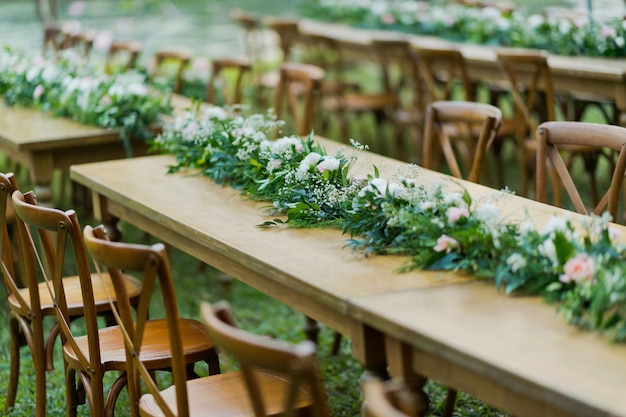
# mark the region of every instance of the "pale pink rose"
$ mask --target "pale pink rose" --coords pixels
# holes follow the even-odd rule
[[[611,37],[615,37],[616,35],[616,31],[615,29],[611,27],[603,26],[601,30],[601,35],[605,38]]]
[[[466,217],[465,218],[469,217],[469,211],[467,208],[463,207],[451,207],[447,209],[446,214],[448,219],[448,223],[450,224],[458,222],[462,217]]]
[[[582,253],[567,261],[563,268],[563,273],[559,278],[560,281],[564,283],[585,281],[586,280],[592,280],[594,275],[595,267],[595,263],[592,257],[584,253]]]
[[[437,252],[441,252],[445,251],[446,253],[450,253],[454,249],[460,246],[459,242],[455,239],[444,234],[437,239],[437,243],[433,249]]]
[[[36,86],[33,92],[33,98],[36,99],[40,98],[43,95],[44,91],[44,87],[40,84]]]
[[[107,107],[111,105],[112,104],[112,100],[110,96],[108,95],[104,95],[100,100],[99,104],[104,107]]]
[[[392,14],[388,13],[387,13],[381,16],[381,22],[385,24],[391,24],[395,23],[395,18]]]
[[[616,228],[614,227],[608,226],[608,232],[610,240],[613,242],[619,241],[622,237],[622,232]]]
[[[94,40],[93,47],[98,50],[107,51],[110,47],[113,41],[113,33],[109,29],[105,31],[99,32],[95,35]]]

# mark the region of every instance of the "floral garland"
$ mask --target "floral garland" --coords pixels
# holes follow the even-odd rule
[[[561,55],[620,57],[626,56],[626,22],[621,16],[602,22],[591,22],[587,16],[581,16],[576,19],[538,15],[524,16],[515,11],[510,12],[491,7],[478,8],[454,4],[441,6],[422,1],[408,0],[381,1],[376,0],[320,0],[303,3],[301,12],[304,16],[314,19],[348,24],[356,27],[392,30],[416,34],[438,36],[452,41],[537,49],[542,49]]]
[[[16,105],[39,108],[43,111],[49,111],[56,116],[71,118],[81,123],[113,128],[122,128],[121,135],[128,153],[130,149],[130,138],[143,139],[152,139],[150,125],[159,122],[162,115],[171,113],[170,96],[163,86],[149,83],[146,75],[136,71],[128,71],[109,75],[88,64],[85,59],[71,49],[62,51],[59,57],[54,59],[40,56],[29,57],[22,53],[6,48],[0,50],[0,93],[8,105]]]
[[[244,116],[237,111],[208,107],[202,115],[196,108],[167,126],[153,144],[158,150],[175,155],[177,163],[169,168],[171,173],[187,167],[197,169],[219,183],[232,185],[251,199],[271,202],[270,213],[286,213],[288,224],[297,227],[341,226],[344,233],[350,235],[347,246],[365,254],[395,254],[409,257],[400,271],[419,269],[465,271],[480,279],[492,279],[497,287],[508,294],[541,295],[551,302],[558,302],[559,310],[569,323],[606,333],[613,340],[626,343],[626,247],[616,242],[619,237],[616,230],[609,225],[610,215],[586,218],[581,224],[575,224],[567,217],[553,217],[540,232],[528,218],[523,224],[509,224],[502,219],[498,203],[510,193],[499,191],[481,201],[473,201],[468,193],[453,182],[419,185],[415,182],[422,169],[411,165],[398,172],[390,182],[380,178],[376,169],[366,177],[351,176],[349,171],[363,146],[353,141],[354,153],[345,157],[343,149],[330,156],[310,137],[291,136],[273,139],[282,125],[272,114]],[[275,226],[284,221],[274,219],[259,226]]]

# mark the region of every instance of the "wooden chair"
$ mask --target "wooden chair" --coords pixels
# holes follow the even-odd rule
[[[136,67],[139,54],[141,51],[142,46],[140,42],[136,41],[115,41],[117,42],[112,42],[107,52],[105,63],[105,71],[109,74],[120,71],[122,72]]]
[[[142,272],[144,284],[151,288],[157,285],[161,290],[168,329],[168,337],[161,337],[162,341],[172,353],[171,361],[173,385],[161,390],[154,379],[154,374],[145,359],[146,344],[150,320],[144,314],[139,314],[133,323],[129,306],[119,302],[118,322],[124,336],[124,344],[129,360],[129,390],[131,398],[137,399],[140,416],[174,416],[183,417],[192,415],[225,416],[253,414],[253,407],[248,399],[242,373],[233,372],[192,379],[188,378],[190,370],[182,354],[186,349],[189,329],[184,323],[192,321],[180,319],[176,300],[174,284],[165,248],[163,244],[145,245],[112,242],[107,239],[102,226],[95,228],[87,226],[84,231],[85,244],[94,261],[108,268],[112,277],[116,277],[120,270]],[[284,409],[282,394],[291,386],[284,379],[268,373],[258,373],[263,392],[272,392],[272,399],[266,403],[274,416]],[[268,358],[259,343],[251,353],[259,360]],[[311,404],[311,396],[301,394],[297,406],[301,408]],[[145,384],[148,393],[139,397],[140,380]],[[267,344],[277,343],[257,336]],[[281,356],[281,363],[286,364],[290,363]],[[206,329],[210,336],[214,333]]]
[[[439,101],[430,104],[427,110],[424,133],[423,164],[424,168],[433,168],[433,161],[435,154],[435,142],[439,142],[440,149],[453,176],[457,178],[465,178],[470,181],[479,183],[486,152],[496,135],[502,119],[501,111],[496,107],[489,104],[460,101]],[[457,153],[464,156],[471,156],[463,162],[465,175],[457,158]],[[476,137],[475,132],[475,126],[481,126]],[[461,152],[455,152],[455,147],[462,148]]]
[[[243,36],[244,50],[246,55],[253,63],[260,59],[263,48],[261,36],[262,23],[260,17],[256,14],[237,8],[231,10],[230,16],[243,30]]]
[[[361,415],[364,417],[415,417],[421,415],[417,401],[417,396],[406,387],[403,383],[396,379],[391,379],[384,382],[375,377],[369,377],[362,382],[362,388],[364,399],[362,405],[362,410]]]
[[[303,136],[307,136],[311,133],[313,122],[315,105],[321,89],[322,81],[325,75],[324,70],[316,66],[306,64],[290,62],[284,62],[280,68],[280,80],[276,90],[274,108],[277,117],[280,119],[283,112],[283,105],[286,99],[287,102],[286,107],[293,119],[296,134]]]
[[[325,97],[323,103],[324,111],[336,116],[338,120],[341,140],[345,140],[354,135],[348,130],[351,116],[360,116],[364,114],[372,114],[377,127],[383,125],[386,120],[392,122],[400,118],[398,111],[400,110],[400,90],[406,80],[404,70],[409,59],[408,44],[405,40],[396,38],[379,38],[372,41],[372,56],[376,65],[380,70],[380,76],[381,82],[379,91],[350,91],[346,89],[338,89],[337,94]],[[326,47],[335,57],[334,70],[339,84],[348,86],[350,82],[346,76],[346,64],[340,40],[328,35],[326,39]],[[398,135],[394,135],[396,139],[392,153],[399,157],[405,156],[400,154],[402,148]],[[401,69],[395,78],[391,71],[391,65],[400,63]]]
[[[0,213],[0,217],[4,223],[0,229],[4,236],[0,236],[2,247],[2,265],[3,279],[10,313],[9,322],[11,345],[10,373],[5,407],[5,411],[14,405],[20,373],[20,349],[27,345],[32,356],[35,375],[35,416],[46,416],[46,371],[53,370],[53,345],[59,333],[59,324],[54,324],[46,334],[44,330],[44,318],[55,318],[54,301],[45,282],[39,282],[36,276],[28,273],[33,266],[29,259],[19,259],[22,267],[18,278],[7,230],[7,222],[12,219],[19,233],[18,221],[14,213],[10,197],[18,188],[14,176],[10,174],[0,174],[0,210],[4,209],[5,213]],[[79,279],[76,275],[62,278],[67,289],[68,319],[73,320],[84,315]],[[105,277],[93,299],[97,309],[97,314],[110,318],[108,298],[104,296],[104,289],[113,290],[109,277]],[[135,306],[141,289],[141,283],[127,276],[125,283],[130,302]],[[47,257],[46,262],[53,262],[54,258]],[[18,248],[22,249],[23,243],[19,243]]]
[[[626,173],[626,128],[618,126],[581,122],[546,122],[539,125],[536,131],[537,145],[537,165],[536,178],[537,200],[541,202],[547,202],[547,188],[546,183],[548,166],[552,165],[573,204],[576,211],[582,214],[587,214],[591,213],[599,215],[606,210],[610,213],[614,221],[622,220],[618,215],[618,208],[624,177]],[[571,146],[580,147],[593,147],[618,154],[617,160],[614,167],[609,188],[593,209],[589,210],[583,201],[565,162],[561,153],[563,149]]]
[[[40,273],[45,281],[30,295],[36,306],[40,303],[55,311],[61,335],[66,383],[67,416],[76,416],[78,405],[88,400],[92,416],[112,416],[118,395],[126,384],[126,357],[122,335],[118,326],[99,328],[97,316],[105,311],[111,313],[114,303],[137,306],[137,316],[145,317],[148,313],[147,295],[151,294],[152,287],[144,285],[140,288],[139,281],[127,275],[91,274],[80,228],[76,214],[73,210],[65,211],[38,206],[33,193],[23,194],[18,190],[13,192],[12,199],[16,217],[16,226],[24,262],[24,274],[30,288],[34,288]],[[167,321],[154,319],[142,334],[147,344],[140,356],[151,370],[168,369],[171,364],[171,355],[168,349]],[[190,364],[200,360],[211,362],[213,370],[218,363],[213,344],[198,324],[189,323],[184,326],[186,340],[192,341],[192,348],[185,352],[185,360]],[[73,253],[79,278],[66,279],[62,277],[68,249]],[[119,371],[119,375],[112,384],[105,400],[103,378],[107,371]],[[69,323],[80,314],[84,314],[85,334],[80,336]],[[41,368],[44,363],[37,363]]]
[[[184,80],[184,73],[191,61],[191,56],[189,52],[180,50],[163,50],[155,53],[154,58],[150,72],[152,79],[161,79],[168,83],[172,81],[172,92],[178,94],[182,91]]]
[[[237,378],[244,387],[245,392],[238,399],[246,398],[245,402],[249,413],[258,417],[274,415],[286,415],[301,414],[322,417],[329,416],[327,401],[315,355],[315,344],[307,340],[295,345],[253,334],[237,328],[229,306],[225,301],[212,306],[205,301],[201,305],[201,315],[207,330],[216,343],[224,353],[233,357],[239,363],[240,371],[231,377]]]
[[[212,69],[210,78],[208,82],[206,97],[206,101],[218,105],[229,105],[242,103],[243,96],[242,83],[245,74],[250,72],[252,67],[251,61],[247,58],[243,57],[241,58],[230,58],[214,59],[212,62]]]

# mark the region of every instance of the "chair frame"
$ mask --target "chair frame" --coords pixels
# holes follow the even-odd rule
[[[214,59],[212,62],[212,69],[210,78],[207,86],[206,101],[210,103],[215,103],[216,93],[217,89],[216,85],[220,77],[224,82],[224,86],[221,90],[222,95],[227,105],[238,104],[242,102],[243,94],[242,89],[244,76],[252,70],[252,62],[247,58],[243,57],[239,58],[235,57],[233,58],[228,58]],[[232,90],[229,92],[223,76],[225,71],[231,69],[237,71],[233,85]]]
[[[470,168],[466,180],[479,183],[484,163],[484,158],[488,149],[495,138],[502,119],[502,112],[496,107],[486,103],[478,103],[462,101],[438,101],[428,105],[424,131],[423,166],[429,169],[433,167],[434,145],[436,137],[452,174],[455,178],[464,178],[453,150],[453,141],[446,130],[446,125],[452,125],[456,128],[465,125],[468,129],[468,135],[474,136],[472,126],[481,125],[477,137],[472,141],[476,143],[473,148],[473,157],[469,164]]]
[[[536,178],[537,200],[541,202],[547,202],[547,192],[546,181],[548,162],[553,166],[577,212],[584,214],[589,214],[575,185],[567,166],[560,153],[559,148],[563,149],[569,146],[596,147],[613,150],[619,154],[614,167],[610,187],[599,202],[591,212],[599,216],[606,209],[611,215],[615,222],[618,218],[618,208],[622,186],[626,172],[626,128],[618,126],[581,122],[560,122],[554,121],[540,124],[535,132],[538,144],[537,155],[537,171]]]
[[[126,71],[136,67],[138,59],[142,46],[140,42],[136,41],[116,41],[111,44],[107,52],[105,63],[105,71],[110,74],[116,71]],[[127,52],[128,56],[126,63],[118,67],[114,66],[117,56]]]
[[[174,83],[172,87],[172,92],[178,94],[182,91],[184,80],[183,75],[191,61],[191,54],[185,51],[171,50],[164,50],[155,52],[153,67],[151,73],[151,77],[154,78],[159,76],[163,76],[163,65],[170,60],[176,63],[176,67],[174,75]]]
[[[318,99],[321,89],[322,81],[325,75],[325,71],[321,68],[313,65],[291,62],[284,62],[280,68],[280,80],[275,92],[274,110],[278,119],[282,118],[281,117],[284,101],[287,97],[287,109],[294,119],[296,127],[296,134],[302,136],[310,135],[313,124],[316,101]],[[302,102],[302,109],[299,109],[298,102]]]

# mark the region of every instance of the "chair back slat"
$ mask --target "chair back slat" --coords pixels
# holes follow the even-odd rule
[[[462,99],[455,95],[458,86],[460,85],[463,99],[469,101],[475,101],[475,93],[469,78],[465,59],[458,48],[451,45],[442,45],[438,47],[429,47],[416,44],[413,44],[413,49],[417,56],[417,64],[420,72],[430,96],[430,101],[453,100],[457,100]]]
[[[245,75],[251,71],[252,67],[251,61],[247,58],[225,58],[221,59],[216,59],[212,61],[212,69],[210,78],[207,85],[206,101],[218,105],[230,105],[242,103],[243,93],[243,80]],[[220,93],[221,101],[218,101],[218,92]]]

